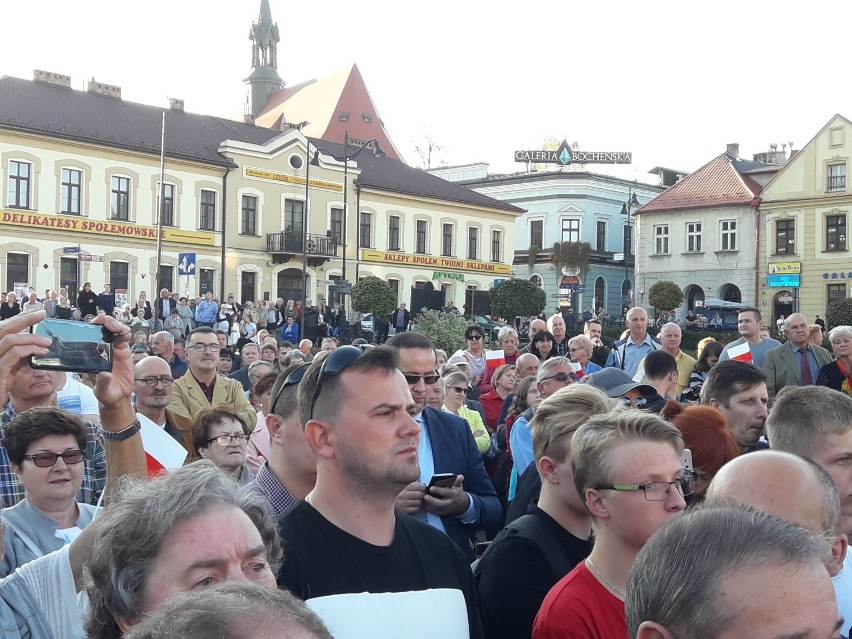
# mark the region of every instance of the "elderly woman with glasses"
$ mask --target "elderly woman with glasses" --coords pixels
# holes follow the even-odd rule
[[[479,450],[483,454],[487,452],[490,446],[490,435],[484,424],[481,416],[478,412],[467,407],[464,402],[467,396],[467,376],[461,372],[454,372],[438,380],[443,389],[444,401],[443,410],[463,418],[468,422]]]
[[[602,370],[602,368],[590,360],[594,350],[594,345],[591,339],[585,335],[580,334],[570,339],[568,345],[570,359],[574,362],[580,364],[583,375],[590,374]]]
[[[519,355],[518,348],[519,339],[516,331],[508,326],[501,328],[498,334],[498,349],[503,351],[503,360],[506,365],[514,365]],[[487,368],[480,389],[483,394],[494,390],[495,386],[492,381],[493,376],[496,368]]]
[[[477,387],[483,382],[486,369],[486,358],[484,346],[484,331],[477,325],[467,326],[465,333],[465,338],[469,347],[462,353],[469,366],[468,376],[470,384]]]
[[[254,477],[246,464],[247,452],[247,443],[249,439],[248,426],[240,413],[225,405],[220,405],[215,407],[201,410],[197,415],[193,424],[193,445],[202,459],[209,459],[241,485],[247,484]]]
[[[4,509],[2,515],[6,530],[4,544],[5,556],[0,564],[0,576],[6,576],[24,564],[48,553],[55,551],[72,542],[93,519],[98,509],[90,505],[77,502],[77,496],[82,484],[85,470],[84,461],[87,439],[84,425],[80,418],[54,407],[41,407],[28,410],[15,416],[5,430],[3,440],[13,471],[24,488],[25,498],[12,508]]]

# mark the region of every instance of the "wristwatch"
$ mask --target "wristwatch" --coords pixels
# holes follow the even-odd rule
[[[124,441],[141,430],[141,423],[137,418],[134,422],[124,429],[116,432],[108,431],[102,429],[102,433],[105,440],[114,441]]]

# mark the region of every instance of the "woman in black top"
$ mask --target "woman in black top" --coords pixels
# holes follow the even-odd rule
[[[0,304],[0,320],[4,320],[13,317],[21,312],[20,304],[17,301],[15,292],[8,292],[7,301]]]
[[[81,314],[84,318],[89,315],[93,316],[97,315],[97,295],[92,291],[90,282],[85,282],[83,286],[78,293],[77,302],[77,306],[80,310]]]

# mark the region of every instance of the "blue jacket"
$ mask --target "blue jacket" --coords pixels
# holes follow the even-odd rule
[[[281,339],[285,341],[289,341],[294,344],[298,344],[299,338],[299,324],[294,322],[292,326],[288,324],[283,325],[280,332]]]
[[[477,518],[475,523],[463,524],[458,518],[451,516],[441,517],[448,536],[472,559],[471,540],[478,530],[496,531],[499,525],[502,512],[502,507],[491,482],[485,470],[481,454],[478,449],[469,426],[466,421],[456,416],[427,406],[422,413],[431,443],[435,473],[451,473],[464,475],[464,490],[471,496]]]

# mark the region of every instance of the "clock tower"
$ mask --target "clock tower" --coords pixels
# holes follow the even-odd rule
[[[260,13],[257,21],[252,24],[248,38],[252,41],[252,73],[243,81],[248,85],[244,116],[247,122],[253,122],[255,117],[266,104],[270,96],[275,92],[284,88],[285,84],[277,72],[277,45],[280,39],[277,23],[273,22],[268,0],[261,0]]]

